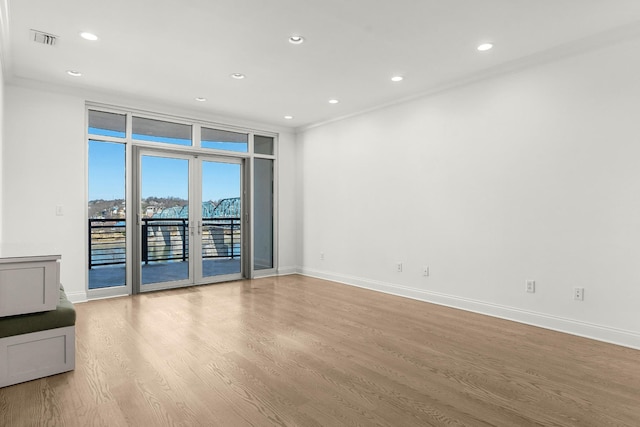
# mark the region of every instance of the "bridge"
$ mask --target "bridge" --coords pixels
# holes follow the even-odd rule
[[[189,215],[188,206],[177,206],[164,209],[149,217],[141,218],[142,225],[141,229],[142,261],[146,264],[157,262],[178,261],[187,261],[189,254]],[[199,231],[202,237],[202,259],[238,259],[241,254],[241,207],[240,198],[226,198],[217,203],[209,202],[202,202],[202,224]],[[88,268],[126,264],[126,219],[104,219],[90,218],[88,222],[89,238]]]

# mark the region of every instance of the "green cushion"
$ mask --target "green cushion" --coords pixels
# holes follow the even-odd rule
[[[59,296],[59,302],[55,310],[36,313],[4,317],[0,317],[0,338],[46,330],[75,325],[76,314],[72,303],[68,301],[61,286]]]

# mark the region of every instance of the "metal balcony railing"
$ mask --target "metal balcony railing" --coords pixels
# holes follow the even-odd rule
[[[90,270],[93,266],[123,264],[126,262],[125,233],[125,220],[92,219],[88,219],[89,235],[89,248],[88,265]]]
[[[142,261],[147,264],[151,262],[168,261],[187,261],[189,256],[189,220],[182,218],[143,218],[141,230]],[[89,268],[108,265],[125,264],[126,260],[126,223],[124,219],[88,219],[89,234],[89,245],[88,264]],[[202,258],[227,258],[232,259],[241,257],[241,227],[240,218],[203,218],[201,226],[196,232],[201,233],[202,247]]]
[[[174,219],[170,218],[142,218],[142,237],[141,241],[142,251],[142,260],[146,265],[151,261],[168,261],[177,260],[186,261],[188,258],[188,239],[189,229],[188,220],[179,218]]]

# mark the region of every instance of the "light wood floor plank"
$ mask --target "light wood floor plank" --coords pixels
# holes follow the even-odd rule
[[[188,288],[77,304],[76,371],[0,389],[0,426],[341,426],[640,426],[640,351],[603,343],[525,325],[307,277],[295,275]]]

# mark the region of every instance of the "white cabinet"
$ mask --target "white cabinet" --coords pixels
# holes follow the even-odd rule
[[[60,255],[51,255],[47,256],[16,257],[8,258],[0,258],[0,317],[45,311],[55,310],[59,299],[60,273]]]

